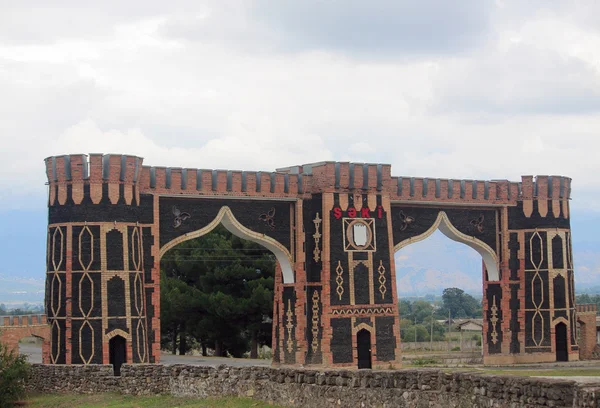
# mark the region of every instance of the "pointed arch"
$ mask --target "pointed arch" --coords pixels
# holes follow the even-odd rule
[[[488,273],[488,281],[499,281],[499,273],[496,253],[491,247],[482,241],[474,237],[465,234],[456,229],[452,224],[444,211],[440,211],[434,223],[428,230],[421,234],[402,241],[394,247],[394,252],[409,245],[423,240],[429,237],[438,229],[446,236],[454,241],[462,243],[472,248],[479,253],[482,257]]]
[[[255,232],[245,227],[237,220],[228,206],[223,206],[219,211],[216,217],[207,225],[201,229],[184,234],[168,242],[160,249],[159,256],[159,260],[170,249],[182,242],[205,235],[213,230],[217,225],[221,224],[230,232],[240,238],[260,244],[270,250],[276,257],[281,267],[283,276],[283,281],[285,284],[294,283],[294,274],[292,264],[292,258],[288,250],[280,243],[267,235]]]
[[[131,338],[130,334],[126,332],[121,329],[114,329],[108,333],[104,334],[107,339],[111,339],[115,337],[116,336],[120,336],[126,339],[130,340]]]
[[[356,335],[359,331],[364,330],[368,331],[372,336],[374,333],[374,328],[370,325],[366,323],[363,322],[353,328],[353,334]]]

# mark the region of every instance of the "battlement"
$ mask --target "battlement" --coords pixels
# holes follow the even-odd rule
[[[58,182],[80,182],[85,181],[91,183],[102,183],[106,182],[119,183],[136,183],[143,160],[143,158],[129,155],[111,154],[74,154],[72,155],[52,156],[45,159],[47,179],[50,184]]]
[[[10,327],[16,327],[39,326],[43,326],[47,325],[47,318],[45,314],[36,314],[32,315],[26,315],[4,316],[0,319],[0,329]]]
[[[266,197],[280,197],[284,196],[295,197],[310,191],[310,184],[311,178],[300,174],[291,174],[280,172],[200,169],[192,168],[153,167],[143,166],[138,187],[143,193],[166,194],[192,194],[215,195],[254,195]]]
[[[514,203],[519,200],[570,200],[571,184],[571,178],[559,176],[523,176],[521,182],[513,182],[506,180],[461,180],[406,177],[392,177],[392,184],[391,194],[392,200],[431,201],[454,201],[480,203],[493,203],[497,204]]]
[[[465,180],[392,176],[390,164],[339,162],[327,161],[280,168],[275,171],[250,171],[150,166],[142,166],[143,158],[130,155],[108,154],[78,154],[49,157],[45,159],[47,176],[50,186],[50,205],[64,204],[70,195],[76,204],[82,202],[85,185],[89,185],[93,202],[98,203],[106,193],[114,205],[124,195],[126,204],[139,203],[139,194],[246,196],[285,198],[297,198],[314,193],[387,193],[392,201],[443,202],[466,204],[515,205],[517,201],[565,201],[570,199],[571,189],[571,178],[559,176],[523,176],[519,183],[506,180]],[[102,185],[108,185],[108,193],[102,189]]]
[[[581,305],[576,305],[576,310],[578,314],[591,314],[596,315],[597,313],[597,305],[595,304],[583,304]]]

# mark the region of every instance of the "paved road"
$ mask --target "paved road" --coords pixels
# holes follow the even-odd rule
[[[19,344],[19,353],[28,355],[28,361],[31,363],[42,363],[42,352],[41,345],[29,344]]]
[[[580,383],[584,383],[589,384],[591,383],[596,384],[600,384],[600,376],[535,376],[535,378],[557,379],[561,380],[574,381]]]
[[[241,367],[248,366],[271,366],[271,360],[257,359],[242,359],[218,357],[187,356],[172,355],[172,354],[163,352],[161,355],[161,364],[169,365],[178,364],[184,364],[204,366],[211,366],[215,367],[222,364]]]
[[[180,364],[184,364],[202,366],[211,366],[215,367],[222,364],[241,367],[248,366],[268,366],[271,364],[271,360],[240,359],[216,357],[186,356],[173,355],[169,353],[161,353],[161,363],[167,365]],[[20,344],[19,349],[20,353],[28,355],[28,361],[32,363],[42,363],[42,357],[41,346],[30,344]]]

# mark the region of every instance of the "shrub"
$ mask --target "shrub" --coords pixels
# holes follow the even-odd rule
[[[16,401],[25,395],[25,382],[28,377],[30,368],[26,355],[20,355],[0,342],[0,407],[9,407]]]
[[[430,357],[429,358],[425,357],[423,358],[419,358],[412,360],[412,364],[416,366],[423,366],[431,364],[438,364],[438,360],[436,358]]]
[[[454,352],[458,351],[461,351],[461,348],[458,346],[454,347],[450,350]]]

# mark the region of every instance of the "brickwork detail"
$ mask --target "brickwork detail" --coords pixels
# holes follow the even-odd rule
[[[44,343],[42,351],[44,359],[48,360],[50,357],[49,355],[48,342],[50,335],[50,327],[47,323],[47,317],[44,315],[20,315],[18,316],[6,316],[0,317],[0,342],[6,346],[11,350],[18,352],[19,342],[23,338],[32,336],[43,339]]]
[[[560,350],[566,352],[570,360],[580,358],[576,332],[577,318],[569,214],[571,179],[557,176],[523,176],[520,182],[429,179],[392,176],[390,165],[324,162],[260,172],[170,168],[145,166],[141,157],[93,154],[48,157],[45,164],[49,185],[49,211],[46,300],[48,323],[45,362],[56,364],[106,364],[110,359],[109,339],[119,335],[125,340],[128,363],[160,362],[160,257],[176,244],[208,233],[219,224],[242,237],[262,244],[277,256],[273,325],[274,364],[345,367],[357,367],[357,334],[360,327],[371,333],[372,367],[398,367],[401,363],[394,252],[431,235],[436,230],[477,250],[483,258],[484,362],[496,364],[520,362],[555,361]],[[566,343],[556,337],[567,326]]]
[[[589,359],[593,357],[597,344],[596,320],[597,312],[597,308],[596,304],[586,304],[584,305],[577,305],[577,320],[580,324],[581,337],[579,346],[580,358],[583,359]]]

